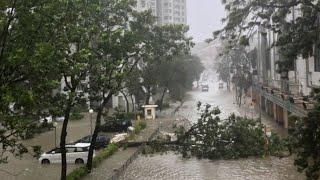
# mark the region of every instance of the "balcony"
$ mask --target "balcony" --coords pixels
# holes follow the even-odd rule
[[[303,117],[307,116],[309,110],[313,109],[314,107],[315,101],[307,97],[300,96],[299,93],[292,93],[292,91],[285,90],[281,90],[277,87],[268,85],[266,85],[259,83],[254,83],[253,89],[254,89],[259,92],[263,96],[270,101],[275,103],[279,106],[298,116]],[[286,86],[289,87],[291,86]]]

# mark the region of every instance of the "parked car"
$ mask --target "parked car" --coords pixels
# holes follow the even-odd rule
[[[39,122],[42,123],[46,123],[44,122],[48,123],[52,123],[53,120],[51,114],[50,116],[44,117],[40,117]]]
[[[63,122],[65,118],[64,116],[60,116],[55,118],[57,120],[55,121],[62,122]]]
[[[224,84],[221,82],[219,84],[219,89],[223,89]]]
[[[208,92],[209,91],[209,87],[206,83],[206,85],[202,85],[202,92]]]
[[[110,138],[104,135],[98,135],[96,141],[95,145],[95,149],[99,149],[104,148],[109,144],[110,140]],[[91,137],[93,136],[90,135],[86,136],[74,142],[77,143],[90,143],[91,141]]]
[[[66,152],[67,159],[67,163],[83,164],[87,162],[87,158],[89,149],[90,143],[79,143],[75,144],[67,144],[66,146],[67,154]],[[43,154],[42,154],[39,159],[39,163],[44,164],[57,163],[61,163],[61,148],[55,148]],[[94,155],[95,157],[95,152]]]
[[[111,118],[107,120],[105,124],[101,125],[100,130],[100,131],[105,132],[120,132],[127,131],[128,127],[132,126],[132,123],[130,119],[123,119],[115,118]]]

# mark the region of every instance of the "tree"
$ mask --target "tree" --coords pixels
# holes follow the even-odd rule
[[[274,32],[278,34],[278,39],[274,44],[277,48],[282,60],[278,62],[279,68],[279,72],[287,72],[295,59],[299,56],[306,58],[314,56],[317,57],[317,52],[319,48],[319,18],[320,2],[315,0],[296,0],[284,1],[280,0],[264,1],[255,0],[251,1],[243,0],[232,0],[228,1],[224,0],[225,7],[228,12],[227,17],[222,20],[227,23],[224,28],[220,31],[215,32],[214,34],[224,38],[234,45],[240,43],[240,36],[243,40],[249,38],[253,29],[257,27],[261,27]],[[298,142],[293,144],[297,151],[297,158],[295,163],[300,171],[305,171],[308,179],[318,179],[320,170],[319,161],[319,142],[317,138],[319,129],[318,124],[319,115],[318,110],[318,105],[319,101],[316,97],[316,107],[303,121],[297,122],[296,129],[291,137]],[[298,15],[290,20],[288,18],[292,12],[299,10]]]
[[[106,104],[110,101],[111,97],[125,87],[125,80],[137,66],[141,61],[144,66],[149,65],[150,61],[156,59],[160,59],[191,50],[190,49],[190,39],[184,37],[187,29],[185,26],[169,26],[159,27],[154,24],[154,19],[150,11],[139,13],[135,12],[133,8],[134,1],[129,0],[115,0],[104,2],[103,6],[108,10],[112,10],[113,14],[104,18],[106,25],[101,31],[96,39],[96,43],[97,51],[100,56],[92,62],[92,66],[90,70],[90,97],[100,103],[95,109],[97,110],[96,125],[92,136],[91,143],[88,155],[87,170],[91,173],[93,153],[96,138],[100,129],[101,121]]]
[[[97,106],[93,108],[97,111],[96,124],[92,135],[90,148],[89,149],[87,165],[86,165],[88,172],[91,172],[92,168],[93,153],[97,136],[100,130],[101,122],[106,104],[110,101],[113,95],[119,93],[123,88],[125,80],[136,67],[141,58],[142,53],[146,47],[144,40],[144,35],[149,33],[150,28],[154,22],[150,12],[136,13],[133,8],[134,1],[128,0],[113,0],[109,1],[102,1],[99,7],[102,7],[101,13],[102,18],[100,31],[96,33],[95,42],[95,53],[98,58],[92,59],[89,76],[90,80],[90,89],[89,87],[91,101],[97,102]]]
[[[163,100],[165,94],[168,90],[170,95],[173,100],[177,100],[182,102],[187,91],[192,89],[194,81],[198,81],[202,72],[204,68],[200,60],[197,56],[189,55],[181,55],[175,57],[169,61],[165,61],[161,62],[158,66],[158,72],[155,74],[162,74],[162,76],[157,76],[159,84],[159,86],[163,89],[161,98],[160,99],[160,109],[162,108]]]
[[[221,19],[225,24],[224,28],[213,33],[217,37],[219,36],[229,41],[232,46],[239,44],[243,45],[248,44],[248,39],[252,34],[254,29],[258,27],[270,30],[278,34],[278,39],[274,45],[277,46],[284,62],[280,62],[283,64],[289,64],[301,54],[305,59],[314,55],[314,47],[319,47],[319,30],[318,15],[320,8],[320,2],[313,0],[292,0],[288,1],[278,0],[265,1],[255,0],[251,1],[245,0],[223,0],[222,2],[224,5],[227,12],[226,18]],[[300,11],[299,15],[290,20],[291,13],[296,10]]]
[[[52,14],[58,6],[56,2],[48,0],[41,1],[21,1],[15,0],[9,1],[5,0],[0,2],[0,85],[0,122],[1,126],[0,137],[0,143],[3,145],[0,159],[0,163],[7,161],[7,152],[10,152],[16,156],[20,156],[29,151],[20,141],[33,126],[38,123],[40,116],[46,116],[51,107],[52,95],[52,89],[56,88],[60,81],[56,76],[55,60],[57,57],[55,53],[53,44],[54,40],[51,35],[55,33],[54,22]]]
[[[247,92],[247,91],[252,84],[252,72],[249,71],[253,68],[252,57],[246,52],[245,47],[241,46],[237,46],[237,48],[228,49],[228,46],[225,46],[222,53],[220,57],[220,61],[217,62],[217,69],[216,69],[220,79],[227,83],[227,86],[231,86],[228,84],[232,83],[235,85],[236,97],[236,101],[239,106],[240,107],[242,103],[242,99],[243,93]],[[231,74],[232,72],[232,76],[231,78]]]
[[[181,25],[167,25],[159,27],[155,25],[152,30],[153,33],[148,38],[150,48],[143,58],[144,65],[142,66],[141,75],[143,88],[145,92],[145,103],[148,105],[151,94],[156,92],[158,84],[158,79],[156,75],[159,71],[159,66],[162,62],[167,61],[172,61],[176,57],[182,55],[186,55],[190,53],[190,49],[193,45],[190,38],[186,37],[184,33],[187,33],[188,27]]]
[[[186,129],[183,127],[179,127],[176,129],[177,141],[172,142],[168,142],[165,140],[155,141],[148,144],[154,149],[150,152],[172,150],[181,153],[185,157],[190,157],[205,158],[213,160],[222,159],[235,159],[253,157],[263,157],[267,155],[281,157],[285,156],[286,152],[288,149],[285,144],[276,133],[272,133],[270,137],[267,137],[264,131],[264,126],[256,120],[243,117],[238,117],[232,114],[225,119],[221,119],[219,115],[221,112],[218,107],[213,107],[207,104],[203,106],[198,102],[198,111],[201,112],[197,122],[193,124],[190,128]]]
[[[314,92],[315,99],[318,101],[314,109],[310,112],[309,112],[307,117],[303,118],[299,118],[295,119],[294,126],[289,138],[291,141],[295,154],[296,152],[295,164],[300,172],[305,172],[308,179],[319,179],[320,175],[319,168],[320,161],[319,159],[320,155],[319,148],[319,132],[320,126],[319,122],[320,112],[320,102],[319,89],[315,89]]]

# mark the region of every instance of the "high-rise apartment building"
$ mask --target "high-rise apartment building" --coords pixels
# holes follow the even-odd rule
[[[137,0],[137,4],[136,4],[138,11],[152,10],[152,14],[155,16],[157,16],[157,1],[159,0]]]
[[[151,9],[153,13],[153,15],[157,17],[157,24],[159,25],[174,24],[187,24],[187,11],[186,0],[137,0],[137,9],[141,11],[149,9]]]
[[[157,2],[158,8],[157,6],[158,12],[157,16],[158,18],[159,24],[163,25],[168,24],[186,24],[187,22],[187,15],[186,0],[158,0]]]

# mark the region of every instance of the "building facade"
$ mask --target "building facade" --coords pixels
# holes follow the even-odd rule
[[[186,0],[137,0],[137,7],[138,11],[142,11],[146,10],[151,9],[153,14],[157,19],[157,23],[158,25],[177,24],[187,24],[187,7]]]
[[[302,117],[307,115],[308,111],[313,108],[314,101],[312,99],[311,95],[312,89],[320,87],[320,62],[319,49],[315,48],[314,56],[306,59],[300,56],[295,59],[293,59],[288,67],[289,68],[287,72],[279,72],[279,63],[283,60],[279,54],[277,47],[273,45],[278,38],[278,34],[271,31],[259,27],[250,40],[250,50],[256,50],[256,67],[254,67],[257,71],[255,79],[255,85],[253,89],[254,98],[252,99],[256,100],[256,105],[260,107],[266,113],[272,117],[281,125],[286,128],[290,127],[290,121],[289,119],[290,115],[294,115]],[[300,14],[299,8],[292,9],[292,14],[287,17],[287,21],[294,21]]]

